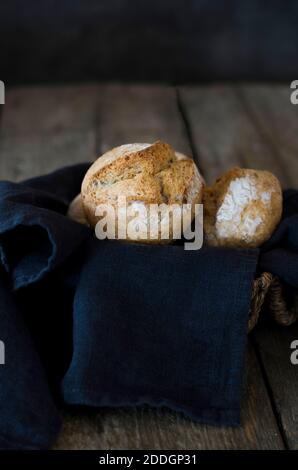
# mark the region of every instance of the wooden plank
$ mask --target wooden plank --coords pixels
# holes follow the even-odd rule
[[[240,165],[268,169],[274,172],[281,180],[285,188],[289,183],[289,174],[293,173],[290,180],[295,183],[298,176],[297,163],[293,163],[294,147],[298,155],[296,144],[297,138],[294,132],[288,133],[294,137],[284,150],[285,139],[281,136],[285,126],[293,129],[297,123],[297,117],[298,108],[294,109],[288,106],[288,96],[283,88],[276,94],[276,86],[269,92],[267,87],[249,86],[238,89],[224,86],[216,87],[212,86],[201,89],[184,89],[182,94],[186,109],[189,113],[189,118],[197,150],[202,159],[202,163],[206,162],[208,174],[210,180],[233,165],[235,161]],[[259,326],[254,333],[256,343],[268,382],[268,389],[273,401],[275,412],[278,418],[280,428],[288,445],[292,448],[297,448],[298,436],[296,415],[298,378],[295,374],[289,358],[290,354],[289,347],[290,338],[297,337],[297,325],[285,330],[273,326]],[[216,163],[209,168],[207,164],[210,161]],[[204,110],[208,117],[207,124],[204,117]],[[291,121],[295,119],[295,124]]]
[[[59,133],[38,134],[27,136],[28,135],[3,136],[0,139],[0,178],[16,181],[35,176],[54,170],[63,165],[69,165],[90,160],[95,157],[95,133],[91,130],[89,131],[66,131]]]
[[[290,357],[292,352],[291,343],[298,340],[298,323],[288,327],[281,327],[271,323],[259,326],[256,330],[254,337],[266,375],[269,385],[271,394],[273,398],[277,416],[283,431],[284,437],[288,448],[298,450],[298,398],[297,393],[298,381],[297,376],[298,370],[298,366],[291,363]]]
[[[191,155],[190,148],[185,129],[178,110],[176,100],[176,93],[174,88],[157,85],[145,86],[147,85],[126,85],[114,84],[100,87],[99,94],[98,127],[97,134],[102,152],[110,148],[124,143],[135,142],[153,142],[159,139],[171,143],[175,149],[185,153]]]
[[[272,150],[273,158],[278,158],[287,174],[286,186],[292,186],[298,189],[298,107],[290,103],[290,91],[288,85],[262,86],[244,86],[240,90],[247,112]],[[298,450],[298,419],[297,406],[298,398],[297,394],[298,384],[297,366],[291,364],[290,359],[291,352],[290,346],[292,341],[298,339],[298,323],[287,328],[283,328],[270,324],[258,328],[255,333],[255,338],[267,377],[276,408],[276,412],[281,424],[289,448]]]
[[[188,87],[181,89],[180,94],[181,105],[185,110],[186,119],[189,123],[195,149],[199,159],[199,164],[209,184],[223,172],[234,166],[250,167],[258,169],[268,169],[278,175],[282,182],[286,183],[286,175],[282,164],[278,159],[274,159],[263,138],[256,130],[254,125],[244,109],[242,104],[234,90],[231,86],[223,85],[197,87]]]
[[[60,166],[94,159],[96,154],[95,126],[96,112],[97,86],[85,86],[60,87],[14,88],[7,91],[2,120],[0,144],[0,178],[5,179],[19,180],[53,170]]]
[[[89,131],[93,126],[95,119],[95,111],[98,92],[98,86],[89,84],[89,85],[42,86],[22,87],[10,88],[6,90],[6,100],[2,124],[2,134],[17,135],[26,135],[39,134],[45,132],[54,132],[59,133],[66,130],[80,130],[84,129]]]
[[[18,181],[24,178],[50,171],[60,166],[93,159],[100,153],[112,147],[126,142],[128,134],[131,141],[145,142],[159,139],[170,140],[177,149],[190,155],[190,149],[184,131],[183,123],[177,119],[177,110],[175,98],[175,89],[154,86],[154,101],[150,103],[153,94],[147,94],[146,87],[138,86],[115,85],[106,86],[88,85],[71,86],[27,87],[14,88],[7,91],[5,110],[1,131],[0,150],[0,177]],[[163,91],[168,97],[169,108],[164,106]],[[172,121],[164,117],[176,112],[176,118]],[[121,121],[122,126],[115,130],[115,121]],[[104,114],[96,112],[98,108],[106,110]]]
[[[290,96],[292,91],[288,85],[253,85],[239,87],[239,94],[242,99],[245,108],[248,114],[266,143],[271,155],[272,162],[278,160],[282,170],[281,174],[276,175],[280,177],[282,174],[286,176],[284,183],[284,187],[292,186],[298,188],[298,106],[291,103]]]

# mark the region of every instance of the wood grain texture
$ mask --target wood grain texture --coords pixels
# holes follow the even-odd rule
[[[96,103],[98,88],[92,85],[83,85],[70,87],[30,87],[10,89],[6,94],[6,100],[0,133],[0,177],[17,181],[53,170],[61,166],[94,159],[96,154],[95,142],[95,135]]]
[[[153,141],[159,138],[169,141],[175,148],[190,154],[190,143],[177,105],[175,89],[169,87],[157,86],[126,86],[111,85],[64,87],[48,87],[16,89],[8,92],[0,135],[0,178],[22,179],[63,165],[94,158],[96,154],[113,146],[132,141]],[[242,413],[243,427],[236,429],[220,429],[196,424],[178,414],[163,410],[72,410],[65,413],[64,431],[59,438],[55,448],[107,449],[118,448],[161,449],[205,449],[210,448],[237,449],[273,449],[284,448],[259,366],[251,346],[248,355],[248,384],[245,388]],[[224,104],[221,111],[223,122],[213,108],[209,109],[207,99],[203,107],[196,103],[198,94],[205,97],[206,88],[194,90],[194,96],[186,90],[182,90],[182,99],[188,96],[185,106],[193,130],[193,134],[202,166],[209,178],[218,173],[226,166],[225,155],[237,164],[238,160],[233,148],[248,159],[244,143],[236,145],[235,133],[244,136],[250,119],[238,116],[234,121],[234,127],[221,128],[230,124],[224,117]],[[221,88],[220,94],[226,95],[226,106],[236,111],[240,106],[232,91]],[[256,134],[249,128],[247,140],[254,151],[255,159],[266,147],[259,137],[256,146],[252,146],[251,138]],[[214,107],[218,99],[218,94],[213,100]],[[244,120],[240,126],[238,118]]]
[[[266,86],[242,86],[240,90],[248,114],[254,122],[257,129],[264,137],[271,151],[272,159],[278,159],[283,168],[283,173],[287,175],[285,186],[298,188],[298,106],[293,105],[290,101],[290,88],[284,85]],[[297,407],[298,373],[298,366],[293,365],[290,361],[291,350],[290,346],[292,341],[298,339],[298,323],[288,328],[278,327],[271,324],[260,325],[255,332],[255,339],[274,402],[276,410],[288,447],[292,449],[298,449],[298,411]]]
[[[6,98],[5,111],[3,115],[2,126],[2,134],[18,135],[22,134],[29,135],[47,132],[51,133],[72,130],[85,130],[90,131],[94,124],[95,120],[95,112],[98,93],[98,85],[89,85],[42,86],[9,88],[6,92]]]
[[[285,175],[285,187],[292,186],[298,188],[298,106],[291,103],[290,98],[292,90],[286,85],[253,85],[240,87],[239,92],[247,112],[257,129],[259,133],[263,138],[270,152],[272,164],[278,160],[280,167],[280,173],[276,172],[279,178]],[[264,166],[264,158],[261,162]]]
[[[290,358],[292,352],[291,345],[292,341],[298,340],[298,323],[288,327],[282,327],[269,322],[258,326],[254,334],[255,341],[258,349],[260,358],[267,378],[276,413],[278,419],[288,448],[298,450],[298,416],[297,395],[298,383],[297,372],[298,366],[291,363]]]
[[[170,143],[175,149],[190,155],[191,153],[186,131],[177,106],[176,97],[176,92],[174,88],[157,85],[123,85],[115,84],[100,86],[99,93],[99,102],[97,118],[98,125],[97,132],[97,137],[103,152],[115,146],[130,142],[153,142],[160,139]]]
[[[223,172],[234,166],[250,167],[258,169],[268,169],[279,176],[282,182],[286,185],[287,179],[282,163],[278,159],[272,158],[271,151],[263,137],[256,129],[254,124],[246,112],[237,94],[237,88],[225,85],[207,85],[198,87],[187,87],[180,89],[180,100],[190,126],[191,134],[200,165],[208,183],[212,182]]]

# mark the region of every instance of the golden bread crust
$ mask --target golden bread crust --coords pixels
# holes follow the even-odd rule
[[[100,204],[110,203],[115,207],[120,196],[125,196],[128,202],[142,204],[146,207],[150,204],[168,204],[166,205],[189,203],[193,205],[201,202],[204,182],[194,162],[182,154],[176,153],[170,145],[160,141],[150,144],[129,144],[114,148],[97,159],[87,172],[83,181],[81,191],[83,208],[87,219],[91,226],[95,228],[98,218],[95,214],[96,207]],[[152,239],[152,243],[161,242],[161,237],[159,236],[157,241]],[[135,241],[147,241],[141,238]]]
[[[69,206],[67,213],[67,217],[68,217],[77,222],[84,225],[89,225],[86,217],[85,214],[82,204],[81,194],[78,194],[72,201]]]
[[[235,167],[217,179],[213,185],[205,188],[203,197],[204,213],[204,231],[208,244],[214,246],[247,247],[258,247],[270,238],[281,218],[282,212],[282,192],[280,184],[276,177],[270,172]]]

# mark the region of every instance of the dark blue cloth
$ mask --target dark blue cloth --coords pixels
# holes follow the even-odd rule
[[[248,311],[251,293],[251,286],[256,264],[256,251],[238,251],[233,256],[229,250],[219,250],[215,257],[212,249],[206,249],[195,252],[184,251],[182,246],[159,246],[151,247],[109,242],[100,242],[92,237],[86,246],[86,257],[74,298],[74,351],[70,367],[63,382],[63,393],[66,402],[99,406],[141,405],[164,406],[180,411],[204,423],[235,425],[239,424],[239,412],[240,386]]]
[[[298,287],[298,191],[292,189],[284,192],[284,204],[282,221],[269,241],[264,244],[262,248],[259,264],[260,271],[267,271],[280,277],[286,283],[294,287]]]
[[[59,415],[57,408],[63,403],[98,406],[145,405],[171,407],[201,422],[222,425],[239,425],[240,393],[252,281],[256,273],[259,251],[204,248],[198,251],[185,251],[182,246],[149,246],[97,240],[92,231],[65,217],[69,202],[78,193],[87,165],[78,165],[18,184],[0,181],[0,248],[2,267],[0,274],[0,340],[5,343],[6,361],[0,368],[0,449],[48,448],[55,439],[59,429]],[[266,269],[271,270],[270,261],[282,245],[291,260],[297,247],[288,217],[297,217],[297,204],[287,216],[260,258]],[[276,273],[282,275],[284,269],[276,264]],[[298,283],[293,269],[290,281]]]
[[[60,422],[56,407],[50,394],[47,377],[21,312],[3,279],[0,279],[0,332],[1,340],[5,345],[5,365],[0,365],[0,449],[34,449],[47,448],[59,430]]]

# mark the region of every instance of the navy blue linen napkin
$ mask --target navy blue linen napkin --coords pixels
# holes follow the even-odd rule
[[[68,168],[65,168],[44,176],[29,180],[19,184],[6,181],[0,181],[0,254],[2,263],[6,270],[11,273],[14,287],[16,289],[38,281],[69,257],[89,234],[89,229],[65,217],[69,203],[79,190],[82,179],[88,167],[85,163]]]
[[[181,246],[153,246],[133,245],[109,241],[101,242],[93,238],[85,246],[85,260],[75,294],[74,307],[74,351],[70,367],[63,382],[63,393],[66,402],[96,406],[127,406],[136,405],[165,406],[182,412],[201,422],[222,425],[239,425],[240,388],[247,328],[247,318],[251,294],[251,287],[256,265],[257,252],[240,250],[233,254],[228,250],[218,250],[215,257],[213,249],[206,249],[195,252],[185,252]]]
[[[3,294],[0,313],[0,337],[9,353],[5,365],[0,365],[1,397],[7,412],[0,416],[0,448],[45,448],[51,445],[58,431],[57,400],[83,405],[102,406],[138,405],[165,406],[181,411],[201,422],[223,425],[239,425],[240,392],[251,289],[259,254],[258,250],[232,250],[205,248],[197,252],[185,252],[182,246],[148,246],[97,240],[91,230],[65,217],[69,202],[78,193],[87,165],[76,165],[21,183],[0,182],[0,251],[3,270]],[[289,257],[295,250],[295,245],[288,245],[283,235],[260,257],[268,268],[271,258],[269,253],[280,249],[279,240],[283,239],[283,250],[289,247]],[[25,363],[23,374],[18,374],[20,357]],[[15,347],[20,354],[11,359]]]
[[[0,449],[10,450],[15,449],[40,449],[47,448],[52,442],[60,427],[60,420],[48,386],[47,377],[21,312],[18,308],[15,300],[9,291],[4,279],[2,271],[0,277],[0,335],[2,343],[6,346],[1,355],[0,376]]]

